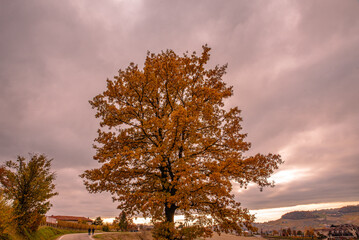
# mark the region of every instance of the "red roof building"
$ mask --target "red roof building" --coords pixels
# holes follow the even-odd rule
[[[53,218],[59,221],[72,222],[74,223],[85,222],[88,224],[92,224],[93,221],[91,219],[83,217],[69,216],[53,216],[52,214],[51,218]]]

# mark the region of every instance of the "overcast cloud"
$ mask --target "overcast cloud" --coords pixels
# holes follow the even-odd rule
[[[52,200],[54,205],[49,213],[57,215],[102,216],[116,216],[119,212],[108,194],[90,195],[85,189],[79,176],[85,169],[96,167],[92,145],[98,125],[88,101],[105,89],[105,80],[114,76],[120,68],[125,69],[131,61],[143,66],[147,50],[156,53],[162,50],[172,49],[179,53],[197,51],[206,43],[212,48],[210,66],[229,63],[228,72],[224,79],[228,84],[234,86],[234,96],[226,102],[228,106],[239,106],[242,110],[244,132],[248,132],[248,140],[253,143],[250,153],[263,152],[281,153],[285,162],[273,177],[278,186],[260,192],[255,185],[241,191],[235,188],[236,197],[246,207],[253,209],[284,207],[304,204],[351,201],[359,201],[359,17],[359,2],[355,0],[299,1],[236,1],[191,1],[119,0],[97,1],[93,0],[63,1],[38,0],[34,1],[2,0],[0,10],[0,164],[6,161],[31,152],[44,153],[54,159],[53,166],[57,173],[56,188],[60,195]]]

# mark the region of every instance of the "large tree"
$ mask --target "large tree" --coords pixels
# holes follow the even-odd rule
[[[209,69],[205,68],[209,56],[210,47],[204,46],[200,57],[195,54],[179,56],[170,50],[158,54],[148,53],[143,69],[132,63],[111,80],[107,80],[107,89],[101,94],[94,97],[90,104],[97,110],[96,117],[101,119],[95,146],[96,154],[93,158],[103,165],[99,168],[85,171],[81,176],[89,192],[109,191],[113,196],[113,200],[119,202],[119,208],[131,216],[138,214],[151,217],[156,222],[164,222],[163,226],[173,227],[175,213],[184,214],[187,220],[197,227],[212,225],[219,231],[235,230],[240,233],[244,226],[250,228],[254,217],[234,199],[232,192],[234,181],[244,188],[249,182],[255,182],[261,187],[271,185],[268,178],[282,161],[279,155],[270,154],[266,155],[244,156],[251,144],[245,141],[246,134],[242,133],[240,111],[237,107],[224,108],[224,100],[233,95],[232,87],[227,86],[222,79],[227,66],[219,66]],[[167,238],[176,238],[174,233],[169,233]]]
[[[55,178],[55,174],[51,170],[51,163],[52,159],[48,159],[45,155],[31,154],[29,161],[19,155],[16,161],[6,161],[4,174],[0,181],[3,187],[4,195],[10,200],[12,204],[15,226],[20,233],[31,232],[36,231],[46,212],[50,209],[51,205],[49,199],[57,194],[54,190],[55,186],[53,182]]]

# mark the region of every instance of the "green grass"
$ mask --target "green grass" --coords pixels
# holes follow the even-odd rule
[[[81,231],[79,231],[65,230],[51,227],[43,226],[45,227],[40,227],[37,231],[31,234],[27,234],[27,239],[31,240],[52,240],[56,239],[61,236],[65,234],[73,233],[77,233]],[[17,234],[10,234],[9,238],[6,239],[13,240],[22,240],[26,239],[24,236],[21,236]],[[1,240],[1,236],[0,238]]]
[[[51,227],[40,227],[39,230],[29,236],[29,239],[34,240],[51,240],[55,239],[60,236],[65,234],[72,233],[75,231],[65,230],[59,229]]]

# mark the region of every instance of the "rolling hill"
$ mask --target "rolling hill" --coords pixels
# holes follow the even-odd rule
[[[280,219],[263,223],[256,223],[255,226],[260,230],[265,231],[276,230],[280,230],[286,228],[290,228],[294,230],[305,230],[311,228],[324,228],[328,227],[333,224],[335,225],[344,224],[350,224],[359,225],[359,204],[354,206],[348,206],[340,208],[310,211],[296,211],[287,213],[283,215]]]

